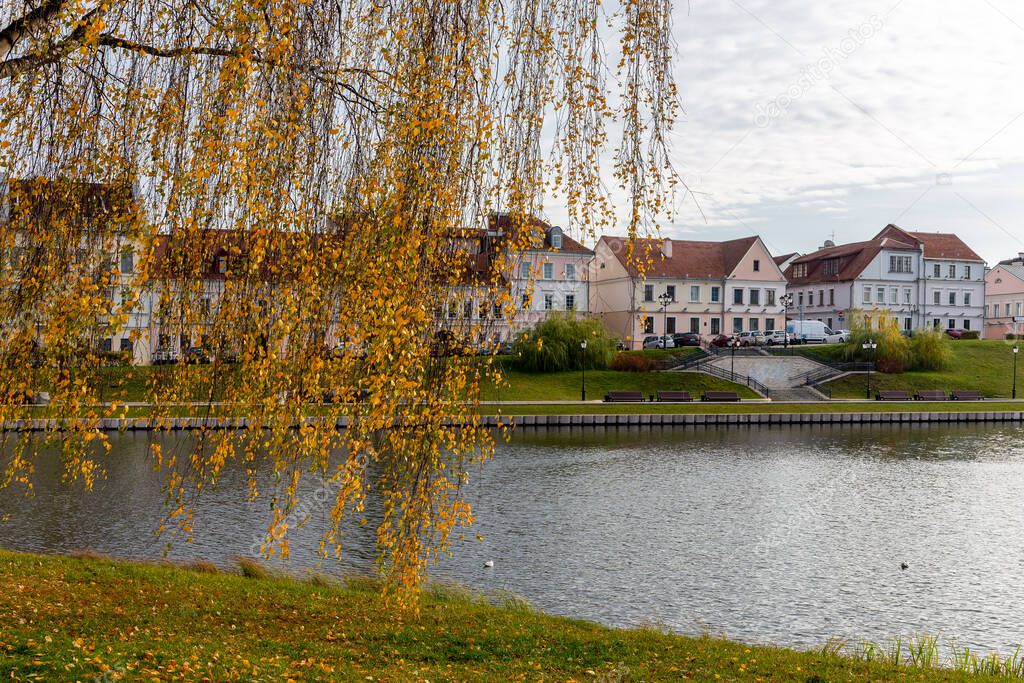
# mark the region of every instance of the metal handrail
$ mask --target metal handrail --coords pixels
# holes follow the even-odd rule
[[[739,374],[732,371],[726,370],[713,365],[708,365],[703,371],[714,376],[739,384],[743,384],[766,397],[770,399],[770,390],[767,386],[751,377]]]

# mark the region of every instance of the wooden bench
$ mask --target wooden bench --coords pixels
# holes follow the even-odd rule
[[[944,401],[948,400],[948,397],[944,391],[940,390],[919,390],[915,396],[916,400],[923,401]]]
[[[979,401],[984,400],[984,397],[980,391],[972,390],[957,390],[952,392],[951,397],[952,400],[970,401]]]
[[[727,391],[705,391],[702,396],[701,400],[707,402],[738,402],[741,400],[737,392]]]
[[[656,400],[659,402],[690,402],[694,400],[688,391],[658,391],[656,395]]]
[[[876,400],[881,401],[908,401],[912,400],[909,392],[905,391],[881,390],[876,392]]]
[[[608,391],[604,398],[604,402],[644,402],[645,400],[643,393],[639,391]]]

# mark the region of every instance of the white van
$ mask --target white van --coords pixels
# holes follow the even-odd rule
[[[793,340],[797,343],[840,343],[844,341],[843,336],[833,331],[821,321],[806,320],[804,321],[788,321],[785,330],[793,336]]]

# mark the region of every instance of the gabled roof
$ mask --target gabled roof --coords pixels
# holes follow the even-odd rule
[[[1024,282],[1024,265],[1018,262],[1019,263],[1001,263],[996,266],[993,271],[997,268],[1002,270],[1023,282]]]
[[[890,223],[877,237],[889,236],[904,241],[913,241],[920,244],[923,248],[925,258],[938,259],[966,260],[984,262],[984,260],[962,241],[956,234],[907,231]]]
[[[517,224],[513,216],[507,213],[490,213],[488,217],[488,230],[503,236],[514,238],[516,231],[526,229],[531,231],[531,245],[526,249],[538,251],[550,251],[560,253],[576,253],[586,255],[593,255],[593,251],[587,248],[567,234],[560,228],[552,225],[542,219],[533,216],[523,219],[523,223]],[[556,229],[561,231],[562,237],[562,247],[557,249],[551,246],[550,235]],[[542,232],[544,236],[542,243],[538,238]]]
[[[894,236],[877,237],[872,240],[841,245],[821,249],[794,259],[786,271],[787,280],[793,284],[803,284],[824,281],[842,282],[856,279],[883,249],[907,250],[915,251],[919,248],[914,244],[897,240]],[[835,274],[825,275],[825,263],[834,259],[840,259]],[[806,264],[806,274],[801,277],[794,277],[795,266]]]
[[[776,256],[772,257],[776,264],[780,266],[790,260],[798,257],[801,255],[797,252],[790,253]]]
[[[755,236],[722,242],[671,240],[672,258],[662,256],[662,245],[666,240],[657,238],[637,239],[634,244],[633,264],[627,257],[629,238],[616,236],[602,236],[599,241],[604,242],[631,276],[640,275],[635,262],[646,264],[644,276],[655,278],[701,278],[724,279],[734,272],[742,259],[760,238]]]

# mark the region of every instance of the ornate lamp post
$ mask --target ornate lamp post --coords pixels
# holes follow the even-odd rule
[[[667,291],[659,295],[658,299],[661,305],[663,316],[663,335],[664,333],[662,347],[666,346],[665,342],[668,335],[667,326],[667,305],[672,302],[673,298]]]
[[[871,376],[872,366],[869,361],[867,373],[866,396],[867,400],[871,398]],[[873,353],[877,347],[877,343],[873,339],[869,339],[863,343],[862,346],[866,353],[870,351]]]
[[[587,342],[584,338],[580,344],[582,351],[581,365],[582,369],[581,388],[581,401],[586,401],[585,376],[586,356]]]
[[[1017,355],[1019,351],[1019,348],[1017,344],[1015,344],[1012,349],[1013,355],[1013,379],[1012,398],[1016,400],[1016,379]]]
[[[788,329],[788,310],[793,300],[793,295],[788,293],[779,298],[784,307],[784,319],[783,323],[784,339],[784,348],[788,349],[789,336]]]

